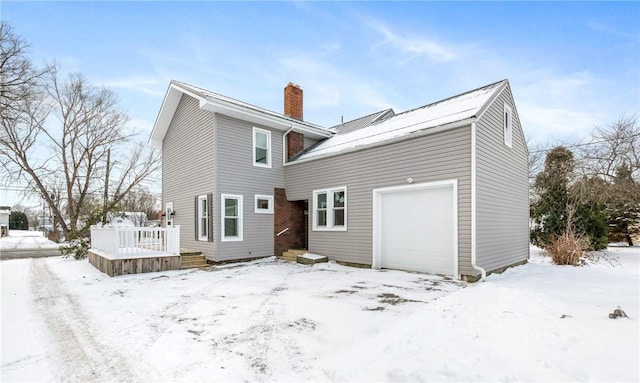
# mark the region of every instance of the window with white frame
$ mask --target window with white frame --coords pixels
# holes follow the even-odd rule
[[[197,197],[197,236],[198,240],[203,241],[209,241],[209,200],[208,195],[201,195]]]
[[[273,195],[255,195],[254,199],[255,201],[255,213],[264,214],[273,214]]]
[[[325,230],[346,231],[347,227],[347,187],[339,187],[325,190],[315,190],[313,193],[313,230]]]
[[[222,230],[221,241],[243,241],[243,197],[240,195],[234,195],[222,194],[221,198],[222,214],[222,224],[221,226]]]
[[[504,134],[504,144],[509,147],[512,147],[512,140],[513,130],[512,126],[513,114],[512,110],[510,106],[504,103],[504,119],[503,124],[504,124],[503,128]]]
[[[271,168],[271,131],[253,127],[253,165],[256,166]]]

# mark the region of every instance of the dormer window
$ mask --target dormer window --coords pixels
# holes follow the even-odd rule
[[[504,133],[504,144],[510,148],[512,147],[512,133],[513,135],[512,120],[513,113],[510,106],[504,103],[504,119],[503,123],[504,125],[503,129]]]
[[[271,168],[271,131],[253,127],[253,165],[255,166]]]

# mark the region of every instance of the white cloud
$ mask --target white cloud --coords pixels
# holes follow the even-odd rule
[[[124,78],[98,79],[94,80],[96,84],[102,86],[110,88],[123,89],[144,93],[153,96],[163,96],[167,85],[167,82],[157,76],[156,77],[148,76],[136,75]]]
[[[342,115],[346,120],[360,117],[373,112],[391,107],[393,98],[389,97],[391,92],[384,90],[384,84],[370,77],[364,77],[360,74],[347,71],[338,67],[321,57],[310,56],[292,53],[280,61],[282,72],[294,78],[305,79],[300,84],[305,92],[305,118],[312,122],[327,125],[338,124]],[[327,115],[331,113],[336,115]]]
[[[409,55],[411,58],[423,56],[432,61],[439,62],[445,62],[453,60],[458,56],[450,44],[445,44],[432,39],[423,37],[403,36],[394,32],[386,25],[382,22],[374,18],[368,17],[362,19],[364,24],[384,37],[384,39],[376,45],[378,46],[385,45],[389,45],[397,49],[401,52]]]
[[[621,31],[616,28],[604,23],[598,22],[591,22],[586,25],[589,29],[597,32],[602,33],[620,38],[628,41],[634,44],[638,44],[639,37],[636,33],[632,33]]]
[[[567,108],[555,107],[548,105],[537,103],[533,103],[521,100],[516,100],[519,115],[526,137],[533,143],[557,142],[576,143],[583,141],[588,137],[588,133],[593,127],[597,117],[590,113],[583,110],[573,108],[570,106]]]
[[[129,121],[127,125],[134,131],[139,133],[145,141],[147,139],[153,129],[154,121],[150,121],[146,119],[137,117],[132,117]]]

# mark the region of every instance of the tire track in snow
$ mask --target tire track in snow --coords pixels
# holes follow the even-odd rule
[[[51,270],[44,259],[32,259],[30,270],[30,284],[38,308],[51,338],[55,353],[53,359],[59,363],[60,369],[56,380],[67,381],[92,382],[97,381],[101,382],[114,381],[119,382],[140,380],[133,375],[127,359],[106,345],[101,343],[96,339],[91,323],[88,319],[82,307],[62,285],[61,281]]]

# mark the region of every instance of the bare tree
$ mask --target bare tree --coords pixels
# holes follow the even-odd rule
[[[579,167],[584,175],[597,175],[610,184],[615,177],[617,169],[626,164],[629,168],[633,179],[640,180],[640,126],[636,117],[620,117],[616,122],[604,127],[596,126],[590,143],[580,146],[578,151]]]
[[[0,21],[0,80],[2,85],[0,89],[0,115],[4,118],[12,118],[21,113],[20,107],[25,100],[29,100],[36,95],[33,89],[38,86],[39,80],[42,76],[51,70],[51,65],[41,69],[36,69],[26,57],[28,46],[19,36],[15,35],[11,26],[6,21]]]
[[[0,164],[6,171],[6,181],[26,181],[30,189],[41,196],[48,206],[65,233],[76,234],[79,230],[84,206],[93,196],[105,194],[104,190],[107,186],[104,181],[107,177],[111,180],[106,194],[111,197],[104,205],[104,210],[111,210],[134,188],[140,184],[160,167],[159,154],[133,142],[134,135],[125,129],[129,117],[118,109],[116,95],[108,89],[92,87],[80,74],[73,74],[64,80],[59,74],[57,68],[49,68],[45,73],[26,83],[29,90],[27,97],[7,98],[0,131]],[[6,61],[27,62],[23,51],[19,51]],[[0,41],[2,47],[14,45],[15,36],[9,34]],[[107,165],[106,156],[109,149],[117,160]]]
[[[128,218],[137,226],[141,226],[146,222],[148,217],[154,217],[154,216],[158,209],[158,200],[154,195],[150,193],[148,189],[143,187],[140,187],[127,194],[127,196],[122,199],[120,203],[120,209],[125,212],[140,213],[145,213],[143,214],[134,214]]]

